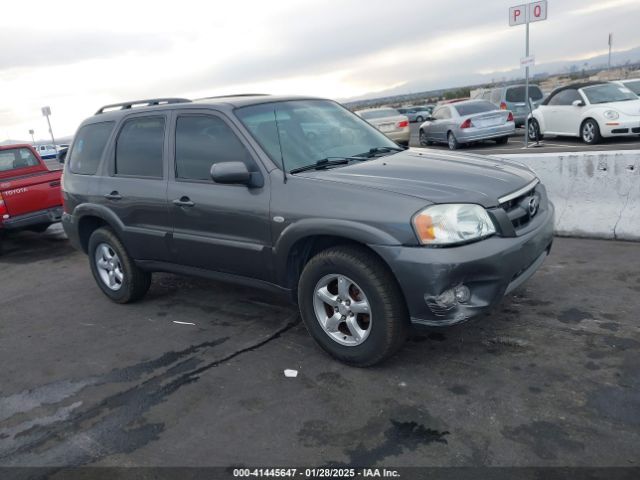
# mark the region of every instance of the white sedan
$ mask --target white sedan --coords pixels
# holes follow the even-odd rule
[[[640,134],[640,98],[625,86],[612,83],[593,82],[566,86],[553,91],[537,109],[533,111],[529,126],[528,135],[530,140],[542,139],[546,135],[557,135],[578,137],[588,144],[598,143],[602,137],[610,137]]]

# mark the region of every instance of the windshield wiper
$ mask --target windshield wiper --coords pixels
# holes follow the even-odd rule
[[[326,168],[332,166],[348,164],[351,161],[361,161],[365,160],[361,157],[357,157],[354,156],[350,157],[328,157],[318,160],[312,164],[296,168],[289,171],[290,174],[293,174],[311,170],[317,170]]]
[[[357,157],[366,157],[370,158],[382,153],[399,152],[406,150],[402,147],[393,147],[385,146],[383,147],[374,147],[363,153],[355,155]]]

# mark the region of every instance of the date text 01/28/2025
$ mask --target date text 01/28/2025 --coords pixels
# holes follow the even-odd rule
[[[309,479],[330,478],[400,478],[400,473],[396,470],[389,469],[369,468],[358,469],[348,468],[309,468],[305,469],[289,468],[257,468],[251,469],[247,468],[233,469],[233,476],[236,478],[250,478],[255,477],[274,478],[292,478],[299,477]]]

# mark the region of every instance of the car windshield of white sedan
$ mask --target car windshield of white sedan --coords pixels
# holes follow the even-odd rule
[[[360,118],[334,102],[321,100],[297,100],[254,105],[236,109],[235,114],[246,127],[275,164],[288,171],[312,164],[319,160],[337,157],[347,157],[367,154],[372,149],[387,149],[391,152],[398,150],[398,145]]]
[[[498,109],[495,105],[489,102],[485,101],[480,101],[474,102],[454,105],[456,110],[460,116],[464,116],[481,113],[493,111]]]
[[[625,101],[638,100],[638,96],[626,87],[612,84],[603,84],[583,88],[582,90],[591,104],[599,104],[604,103]]]

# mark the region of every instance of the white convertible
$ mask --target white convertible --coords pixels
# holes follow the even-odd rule
[[[587,144],[596,144],[604,137],[610,137],[630,135],[640,135],[640,98],[623,84],[596,82],[570,85],[557,89],[551,93],[537,109],[533,111],[528,132],[530,140],[542,139],[544,135],[556,135],[580,137]]]

